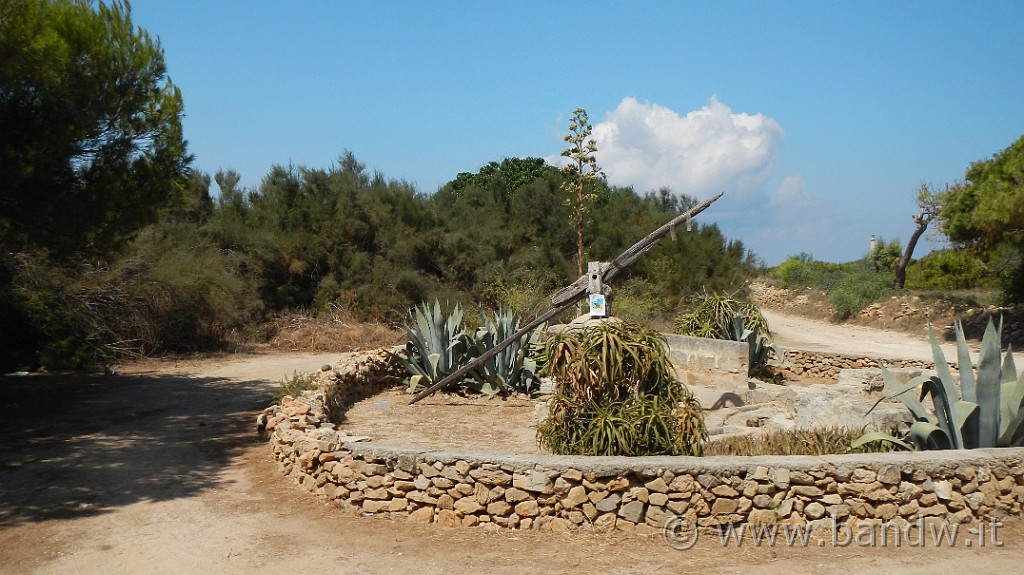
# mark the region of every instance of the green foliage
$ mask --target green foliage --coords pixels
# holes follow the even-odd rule
[[[876,272],[893,272],[902,255],[902,248],[898,239],[887,243],[884,239],[878,238],[876,248],[869,254],[868,259]]]
[[[550,404],[548,418],[538,426],[538,442],[555,453],[586,455],[699,455],[707,434],[700,405],[681,382],[675,379],[664,338],[655,331],[625,322],[609,322],[591,328],[563,332],[550,337],[544,344],[543,371],[555,380],[556,392]]]
[[[864,269],[858,269],[854,268],[844,275],[828,292],[826,300],[833,312],[833,319],[837,321],[845,320],[861,311],[869,304],[885,297],[892,293],[893,277],[891,273],[879,273]]]
[[[763,375],[770,361],[774,361],[774,365],[781,365],[784,360],[784,353],[781,348],[773,344],[767,320],[755,304],[736,300],[726,295],[702,294],[692,298],[687,312],[677,317],[675,324],[675,333],[697,337],[748,342],[748,376]]]
[[[294,371],[292,377],[283,379],[280,386],[274,392],[274,403],[280,403],[286,396],[290,396],[294,398],[301,396],[303,391],[313,390],[317,388],[312,376],[307,374],[300,374]]]
[[[797,256],[792,256],[771,271],[771,276],[782,281],[783,286],[788,288],[805,287],[820,289],[828,291],[842,278],[849,266],[824,262],[815,261],[810,254],[803,253]]]
[[[539,381],[536,375],[537,363],[530,355],[539,338],[539,330],[535,330],[519,340],[515,341],[481,364],[473,373],[474,383],[468,384],[470,388],[487,395],[506,395],[511,392],[530,394],[537,390]],[[509,308],[500,308],[493,315],[483,314],[483,325],[476,333],[469,347],[472,360],[476,359],[516,333],[520,328],[520,317]]]
[[[950,188],[943,194],[944,208],[940,215],[941,229],[957,247],[972,249],[977,257],[988,263],[992,269],[1000,273],[1004,297],[1008,303],[1024,303],[1024,257],[1020,257],[1024,247],[1024,177],[1024,135],[1010,146],[990,159],[972,163],[965,173],[966,183]]]
[[[922,289],[960,290],[983,287],[992,283],[992,273],[988,266],[977,257],[970,249],[947,249],[934,251],[908,266],[906,288],[911,289]]]
[[[688,311],[677,318],[675,324],[675,331],[679,334],[712,339],[721,339],[743,341],[747,338],[743,335],[744,330],[756,331],[770,338],[770,333],[767,321],[756,304],[739,301],[727,295],[706,293],[693,296],[688,306]],[[742,318],[741,327],[737,330],[735,317]]]
[[[690,396],[677,405],[657,395],[648,394],[608,403],[578,402],[563,396],[557,396],[551,401],[549,417],[538,426],[538,437],[541,444],[554,453],[572,455],[620,456],[669,455],[700,455],[706,435],[700,404]]]
[[[223,252],[188,225],[167,224],[146,229],[127,247],[122,258],[110,266],[82,264],[71,266],[40,254],[19,254],[12,264],[10,300],[25,326],[35,354],[23,349],[19,362],[53,367],[85,367],[123,359],[170,352],[191,352],[223,348],[256,323],[262,309],[255,286],[240,273],[238,256]]]
[[[956,323],[959,380],[954,376],[939,345],[933,330],[929,328],[937,374],[929,378],[917,377],[904,384],[884,369],[887,392],[884,398],[898,397],[910,411],[913,418],[907,437],[897,439],[918,449],[961,449],[1020,446],[1024,445],[1024,372],[1018,376],[1011,351],[1002,352],[1001,341],[1002,326],[997,330],[990,320],[982,340],[976,372],[972,366],[970,354],[960,323]],[[873,441],[898,441],[892,436],[877,433],[866,435],[854,442],[854,447]],[[932,409],[928,409],[921,400],[929,396]],[[920,388],[920,398],[913,393]]]
[[[147,324],[151,332],[125,332],[129,341],[146,340],[146,353],[211,349],[229,345],[243,334],[259,333],[255,326],[269,316],[299,310],[314,315],[341,301],[356,319],[401,323],[415,304],[436,299],[496,309],[504,304],[529,319],[549,309],[550,295],[576,278],[571,256],[576,247],[560,171],[536,159],[508,159],[459,178],[432,195],[419,194],[408,184],[371,173],[347,151],[328,169],[274,166],[254,190],[239,186],[240,175],[228,169],[212,176],[194,172],[155,225],[143,229],[115,261],[62,266],[62,284],[75,284],[82,269],[94,269],[90,282],[100,286],[103,276],[124,287]],[[695,224],[691,232],[681,233],[675,242],[664,241],[622,275],[612,287],[621,298],[613,302],[625,317],[660,322],[673,317],[681,299],[704,286],[736,293],[753,273],[753,259],[740,242],[726,240],[716,226]],[[584,247],[591,257],[609,259],[694,202],[665,190],[640,196],[628,188],[602,188],[590,214]],[[21,353],[9,347],[12,362],[22,364],[51,337],[59,336],[50,319],[32,317],[42,306],[28,308],[12,295],[1,313],[25,335]],[[11,295],[16,266],[9,257],[0,263],[0,292]],[[63,303],[61,314],[79,313]]]
[[[505,307],[490,315],[482,313],[482,326],[471,335],[463,323],[461,307],[457,304],[446,310],[435,300],[433,307],[423,303],[414,309],[414,326],[407,330],[408,342],[404,352],[391,355],[410,375],[408,382],[410,392],[429,386],[467,365],[518,331],[520,327],[520,316]],[[511,393],[533,393],[538,385],[536,363],[530,355],[538,337],[538,331],[534,330],[500,351],[494,356],[477,367],[466,380],[454,382],[450,389],[465,388],[487,395],[507,395]]]
[[[36,248],[51,249],[63,257],[78,253],[108,255],[125,243],[141,227],[156,220],[160,209],[179,198],[189,158],[181,130],[182,100],[179,90],[168,80],[161,45],[132,23],[130,5],[117,1],[109,4],[70,0],[4,2],[0,19],[0,128],[4,141],[0,149],[0,245],[4,251],[26,251]]]
[[[440,302],[435,300],[433,308],[425,302],[414,309],[414,326],[407,329],[408,342],[403,354],[391,355],[411,374],[408,383],[410,391],[414,391],[421,387],[427,387],[463,367],[469,360],[470,341],[463,328],[461,307],[457,304],[446,310],[442,309]]]
[[[869,453],[886,452],[901,449],[899,444],[888,441],[880,441],[859,443],[858,440],[865,435],[863,430],[829,427],[809,429],[775,430],[764,433],[729,437],[708,442],[703,453],[707,456],[811,455],[815,456],[848,453]]]

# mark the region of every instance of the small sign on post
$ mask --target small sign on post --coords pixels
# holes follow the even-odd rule
[[[593,318],[607,316],[607,309],[602,280],[602,266],[603,262],[588,262],[588,271],[589,315]]]

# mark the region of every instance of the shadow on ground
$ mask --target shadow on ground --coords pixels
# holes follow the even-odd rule
[[[57,518],[66,519],[99,514],[134,503],[186,497],[219,486],[218,472],[243,448],[255,440],[251,417],[270,402],[270,385],[266,382],[178,376],[46,376],[0,379],[0,528]]]

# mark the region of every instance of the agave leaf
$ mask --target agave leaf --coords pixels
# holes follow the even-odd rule
[[[969,348],[966,342],[961,323],[958,318],[954,323],[957,345],[958,365],[958,369],[960,376],[960,386],[962,394],[962,398],[966,401],[977,403],[976,385],[972,362]]]
[[[942,382],[955,382],[953,376],[936,336],[931,323],[928,327],[929,338],[932,346],[933,355],[933,359],[938,376]],[[958,394],[954,393],[949,395],[958,397]]]
[[[907,450],[914,450],[913,445],[891,435],[876,431],[862,434],[861,436],[851,442],[851,448],[858,448],[868,443],[879,442],[889,442],[899,446]]]
[[[419,383],[424,379],[428,379],[425,376],[417,374],[410,377],[409,384],[409,390],[415,390],[419,388],[421,384]]]
[[[916,388],[929,380],[925,377],[921,376],[913,378],[904,384],[885,368],[881,369],[885,381],[886,389],[890,391],[874,403],[865,415],[870,414],[881,401],[885,399],[890,399],[898,397],[911,412],[915,420],[921,421],[929,419],[930,415],[924,406],[917,397],[907,392]]]
[[[977,387],[977,402],[979,406],[979,442],[977,447],[994,447],[999,436],[1000,425],[1001,357],[1000,336],[990,319],[981,343],[981,351],[978,364]]]
[[[912,424],[909,431],[909,436],[918,450],[941,449],[948,449],[952,448],[949,435],[940,427],[932,423],[918,421]]]
[[[978,445],[979,441],[979,413],[978,405],[974,403],[961,400],[953,403],[953,410],[959,423],[964,448],[972,448]]]
[[[1000,432],[997,442],[997,446],[1003,447],[1021,445],[1014,442],[1014,437],[1021,433],[1024,440],[1024,373],[1021,373],[1019,378],[1015,381],[1003,383],[1001,391],[1001,409]]]
[[[1003,365],[1002,365],[1000,382],[1004,384],[1009,383],[1014,383],[1017,379],[1017,373],[1012,351],[1012,346],[1008,346],[1007,351],[1003,358]]]
[[[926,393],[930,394],[935,410],[936,423],[946,434],[952,448],[959,449],[964,448],[960,424],[953,409],[953,402],[957,398],[955,385],[951,382],[944,381],[939,376],[934,376],[922,385],[922,396]]]

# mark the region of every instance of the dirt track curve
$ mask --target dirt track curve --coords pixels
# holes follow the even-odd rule
[[[237,357],[184,364],[154,364],[146,369],[129,369],[124,376],[35,376],[0,379],[0,532],[0,572],[7,574],[226,573],[500,573],[739,573],[778,574],[846,572],[922,574],[936,571],[1016,572],[1024,558],[1024,529],[1017,519],[1001,529],[1002,547],[947,548],[769,547],[727,547],[706,536],[690,551],[672,551],[657,537],[483,531],[479,529],[449,529],[352,516],[322,505],[278,475],[266,445],[255,440],[252,425],[256,413],[267,404],[273,387],[296,371],[311,371],[341,354],[288,354]],[[857,327],[857,341],[872,337]]]

